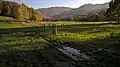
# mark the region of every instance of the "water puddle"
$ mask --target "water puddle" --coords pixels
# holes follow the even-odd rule
[[[58,48],[57,46],[57,50],[58,50],[64,54],[65,55],[69,57],[70,58],[75,61],[86,60],[90,60],[90,57],[85,54],[86,53],[82,52],[82,49],[80,50],[74,48],[69,46],[59,46]]]

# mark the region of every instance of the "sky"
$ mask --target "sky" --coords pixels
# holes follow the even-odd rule
[[[60,6],[64,6],[65,7],[77,8],[85,4],[91,3],[91,4],[102,4],[102,3],[110,2],[111,0],[21,0],[21,2],[27,4],[29,7],[32,7],[36,9],[38,9],[38,8],[48,8],[48,7],[60,7]],[[20,1],[20,0],[19,0]]]

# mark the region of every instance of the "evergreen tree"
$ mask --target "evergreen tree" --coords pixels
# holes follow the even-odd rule
[[[120,23],[120,0],[112,0],[109,4],[109,10],[108,8],[106,16],[111,20],[118,21],[116,22]]]

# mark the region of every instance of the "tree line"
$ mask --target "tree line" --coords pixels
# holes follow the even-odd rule
[[[40,12],[32,8],[31,8],[24,4],[20,4],[15,2],[9,1],[0,1],[0,16],[3,16],[12,17],[18,20],[27,21],[41,21],[42,20],[42,16]]]

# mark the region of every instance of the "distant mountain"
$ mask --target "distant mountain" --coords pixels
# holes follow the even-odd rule
[[[66,7],[51,7],[49,8],[42,8],[38,9],[43,15],[45,18],[53,17],[54,16],[67,11],[72,10],[72,8]]]
[[[90,4],[86,4],[78,8],[67,11],[62,13],[52,17],[56,18],[68,18],[74,16],[78,16],[87,15],[91,12],[95,12],[96,11],[105,9],[109,8],[109,4],[107,3],[103,4],[94,4],[96,5]]]

